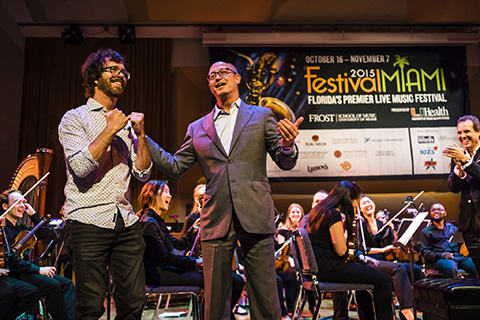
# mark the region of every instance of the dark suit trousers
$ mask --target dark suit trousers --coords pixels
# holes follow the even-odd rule
[[[245,232],[234,215],[229,232],[224,238],[206,241],[202,241],[202,250],[204,267],[205,287],[205,320],[229,320],[231,312],[232,259],[237,240],[239,240],[244,257],[245,274],[247,279],[247,290],[249,299],[251,320],[266,320],[281,319],[281,311],[276,286],[276,280],[273,235],[253,234]]]
[[[472,221],[471,225],[468,231],[462,233],[463,235],[464,241],[467,248],[469,252],[469,257],[471,257],[475,265],[477,272],[477,278],[480,274],[480,230],[476,230],[474,225],[474,221]]]

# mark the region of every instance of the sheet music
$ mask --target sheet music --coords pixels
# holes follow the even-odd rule
[[[414,234],[424,219],[428,216],[429,212],[421,212],[417,214],[417,215],[414,219],[410,225],[397,242],[402,244],[405,246],[410,239]]]

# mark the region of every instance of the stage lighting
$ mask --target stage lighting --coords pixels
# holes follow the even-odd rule
[[[82,30],[80,30],[78,25],[74,24],[72,24],[69,28],[65,29],[60,36],[64,39],[65,43],[77,45],[81,45],[83,42]]]
[[[132,25],[121,25],[118,27],[119,33],[119,39],[122,44],[130,45],[135,43],[135,27]]]

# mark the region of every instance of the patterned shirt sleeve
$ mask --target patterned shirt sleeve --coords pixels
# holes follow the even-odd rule
[[[77,110],[71,110],[66,113],[62,119],[58,129],[59,140],[63,147],[67,164],[70,169],[72,170],[75,175],[82,178],[98,168],[99,163],[94,160],[89,150],[90,141],[89,141],[82,124],[79,120],[82,116],[75,111]]]

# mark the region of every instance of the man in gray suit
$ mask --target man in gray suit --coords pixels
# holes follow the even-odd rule
[[[273,234],[275,233],[273,200],[269,183],[266,174],[266,156],[268,152],[277,165],[284,170],[290,170],[295,166],[298,154],[294,140],[298,134],[298,127],[304,118],[299,118],[295,124],[286,119],[280,120],[277,124],[271,109],[245,104],[240,98],[238,86],[242,78],[233,65],[225,62],[216,62],[210,68],[207,78],[211,92],[216,97],[217,103],[212,112],[189,125],[183,145],[173,156],[148,138],[147,145],[155,166],[169,176],[178,177],[199,161],[207,181],[206,192],[200,218],[205,285],[205,320],[230,319],[231,273],[233,252],[238,238],[245,258],[245,270],[252,319],[279,320],[281,316],[276,287]]]

